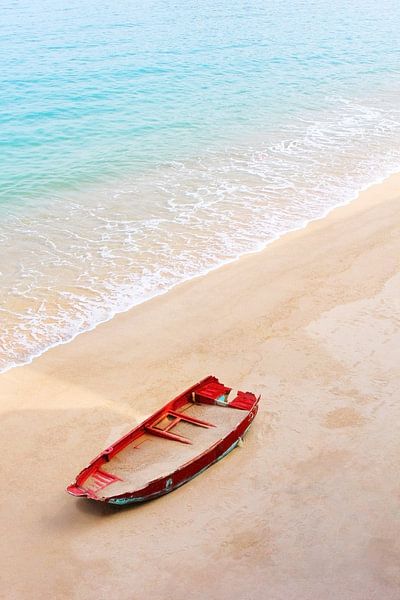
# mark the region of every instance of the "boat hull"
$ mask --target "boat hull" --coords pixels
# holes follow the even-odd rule
[[[259,398],[250,392],[238,392],[234,400],[228,402],[228,396],[231,390],[212,376],[208,376],[175,398],[100,454],[79,473],[74,483],[66,489],[71,495],[120,506],[147,501],[169,493],[191,480],[221,459],[234,449],[246,433],[257,413]]]

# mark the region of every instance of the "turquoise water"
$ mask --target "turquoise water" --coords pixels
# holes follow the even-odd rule
[[[0,173],[0,287],[0,369],[25,362],[50,346],[68,339],[114,314],[163,291],[181,281],[251,251],[353,197],[364,186],[398,169],[400,164],[399,47],[400,6],[398,2],[282,1],[117,2],[5,1],[0,5],[0,133],[1,168]]]
[[[239,1],[185,2],[129,2],[23,1],[1,3],[1,101],[2,163],[0,187],[4,201],[30,197],[65,188],[81,186],[83,182],[101,181],[147,166],[201,152],[207,147],[227,143],[259,126],[267,128],[311,108],[325,108],[330,95],[369,95],[397,78],[399,70],[399,2],[291,2]]]

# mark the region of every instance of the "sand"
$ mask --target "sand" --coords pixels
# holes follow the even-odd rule
[[[122,315],[67,344],[51,350],[31,364],[0,375],[1,456],[0,597],[7,599],[36,598],[102,600],[182,599],[279,600],[398,600],[400,596],[400,475],[399,471],[400,373],[400,176],[369,189],[356,201],[298,232],[287,235],[264,250],[181,286]],[[262,395],[260,410],[243,446],[190,483],[154,502],[124,510],[97,505],[68,496],[63,489],[88,460],[167,400],[211,372],[228,385]]]
[[[187,404],[180,412],[213,424],[213,427],[199,427],[189,423],[181,421],[170,430],[172,434],[183,436],[190,444],[162,439],[153,435],[146,433],[127,446],[107,463],[102,466],[102,470],[120,479],[108,485],[98,495],[102,497],[107,497],[144,488],[150,482],[162,476],[167,476],[172,474],[183,465],[195,459],[230,433],[247,415],[249,411],[244,411],[229,407],[195,404]],[[85,488],[88,484],[91,490],[92,477],[85,482]]]

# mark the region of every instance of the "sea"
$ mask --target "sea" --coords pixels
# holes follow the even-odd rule
[[[400,170],[400,3],[396,0],[184,0],[1,0],[0,13],[0,372],[25,363],[49,349],[183,282],[266,246],[281,236],[327,214],[334,207],[352,201],[362,189]]]

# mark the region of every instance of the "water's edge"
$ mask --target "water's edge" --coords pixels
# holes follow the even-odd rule
[[[72,335],[68,338],[46,346],[41,351],[34,353],[28,358],[20,363],[12,364],[0,370],[0,375],[18,367],[22,367],[32,363],[36,359],[43,355],[52,349],[70,343],[79,336],[94,330],[99,326],[107,322],[111,321],[114,317],[132,310],[136,307],[168,293],[178,287],[196,278],[203,277],[212,272],[220,269],[227,265],[237,262],[245,256],[262,253],[274,242],[290,234],[305,229],[314,222],[323,220],[337,209],[348,205],[360,199],[360,195],[367,190],[377,185],[383,185],[393,177],[400,174],[400,164],[396,169],[392,169],[380,177],[378,177],[361,187],[356,193],[330,207],[326,208],[320,215],[312,218],[306,219],[302,225],[287,229],[281,232],[273,238],[267,240],[256,249],[252,249],[241,253],[234,257],[224,260],[217,264],[193,274],[177,282],[165,287],[165,289],[142,299],[123,309],[110,311],[109,317],[92,324]]]

